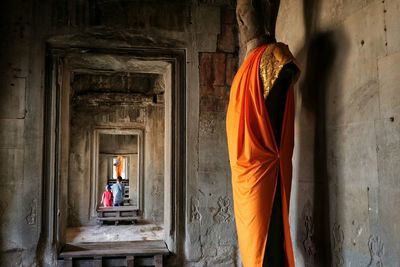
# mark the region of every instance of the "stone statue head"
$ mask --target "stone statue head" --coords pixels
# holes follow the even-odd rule
[[[236,13],[239,26],[239,30],[243,41],[247,42],[253,39],[260,38],[264,38],[272,40],[275,40],[275,34],[276,22],[279,10],[280,0],[238,0],[237,3]]]

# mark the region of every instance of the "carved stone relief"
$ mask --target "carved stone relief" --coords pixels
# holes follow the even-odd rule
[[[26,222],[28,225],[32,225],[36,224],[37,214],[37,200],[35,199],[33,199],[30,209],[30,210],[27,216],[26,217]]]
[[[162,192],[160,186],[161,188],[160,182],[162,181],[155,181],[153,184],[151,194],[153,197],[157,198],[161,196]]]
[[[384,267],[383,263],[382,258],[384,254],[384,245],[381,240],[379,236],[371,235],[368,242],[369,252],[370,250],[371,259],[369,264],[368,267]]]
[[[202,216],[199,210],[199,199],[193,196],[192,195],[191,202],[191,214],[190,219],[191,217],[191,222],[200,221],[201,221]]]
[[[229,197],[228,196],[222,197],[221,195],[218,200],[218,206],[217,212],[214,216],[214,221],[219,222],[217,223],[226,222],[230,222],[231,218],[231,215],[229,211],[231,206],[231,202]]]
[[[304,232],[304,235],[302,243],[306,254],[305,257],[306,263],[305,261],[306,266],[312,266],[314,262],[316,253],[316,250],[313,235],[314,237],[314,226],[312,212],[312,208],[311,201],[309,200],[308,199],[303,209]]]
[[[336,267],[338,267],[343,266],[344,262],[343,256],[342,253],[344,239],[344,235],[343,230],[342,230],[340,225],[336,223],[335,223],[332,230],[333,240],[334,259],[334,263]]]

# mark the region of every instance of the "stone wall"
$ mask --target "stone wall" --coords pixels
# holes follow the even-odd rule
[[[239,261],[238,257],[237,242],[233,214],[233,204],[229,161],[227,150],[225,122],[226,111],[229,98],[229,91],[232,80],[237,68],[238,56],[238,48],[236,20],[234,9],[221,9],[221,31],[217,38],[215,51],[199,52],[199,83],[200,87],[199,116],[199,131],[198,135],[199,153],[197,186],[189,200],[190,217],[187,230],[189,238],[188,259],[195,262],[200,266],[235,266]]]
[[[49,218],[42,218],[43,197],[42,190],[45,174],[43,166],[45,160],[43,150],[45,117],[46,57],[48,44],[56,44],[66,47],[78,46],[115,49],[138,47],[184,49],[186,54],[186,98],[185,189],[184,206],[186,223],[182,223],[186,237],[181,239],[182,249],[175,262],[175,266],[230,265],[237,259],[236,240],[232,215],[232,204],[229,173],[225,141],[224,117],[229,84],[235,69],[236,59],[236,37],[233,11],[226,12],[231,3],[227,1],[94,1],[44,0],[39,2],[30,0],[6,1],[1,2],[0,30],[1,42],[0,75],[1,93],[0,104],[0,154],[2,159],[1,172],[3,185],[0,190],[5,199],[0,205],[0,236],[1,266],[55,266],[54,243],[47,244],[46,229],[41,227]],[[141,113],[130,111],[122,108],[119,113],[115,112],[109,115],[93,114],[93,119],[100,122],[114,121],[120,118],[141,120]],[[214,74],[202,80],[202,91],[199,85],[199,59],[214,57],[209,66],[215,66]],[[159,197],[161,202],[162,183],[154,183],[145,187],[150,193]],[[87,143],[79,145],[83,154],[87,153]],[[150,175],[161,177],[161,171],[154,170]],[[160,110],[149,110],[157,116],[161,116]],[[148,211],[150,217],[158,216],[156,212]],[[155,142],[157,148],[162,147],[162,142]],[[69,160],[74,161],[77,157],[71,156]],[[153,127],[162,127],[155,122]],[[75,146],[71,141],[71,150]]]
[[[40,237],[46,234],[42,232],[43,180],[44,103],[46,44],[57,42],[69,46],[89,46],[124,49],[134,47],[139,44],[148,48],[170,47],[184,49],[186,53],[186,148],[184,200],[185,221],[182,225],[185,235],[176,266],[236,266],[239,261],[233,217],[230,177],[225,135],[225,114],[230,84],[237,67],[237,35],[231,1],[124,1],[8,0],[1,3],[0,30],[0,95],[0,146],[2,186],[0,192],[4,199],[0,204],[0,262],[5,266],[54,266],[55,256]],[[398,33],[400,8],[396,0],[366,0],[348,1],[338,0],[304,1],[282,0],[278,24],[278,39],[288,43],[302,65],[302,78],[297,89],[296,143],[294,163],[295,169],[291,206],[291,222],[297,266],[367,266],[381,261],[384,266],[396,266],[399,261],[399,213],[395,211],[399,200],[398,160],[400,155],[398,93],[399,75],[395,64],[399,58],[400,37]],[[124,118],[140,119],[140,113],[121,110]],[[146,186],[150,193],[158,194],[160,183]],[[106,116],[99,114],[94,117],[100,120],[115,119],[117,114]],[[161,176],[157,171],[150,175]]]
[[[400,6],[397,0],[343,1],[339,0],[305,1],[282,0],[278,22],[277,38],[287,43],[299,60],[302,67],[302,77],[297,90],[296,140],[294,163],[294,180],[291,203],[291,222],[297,266],[397,266],[400,261],[400,230],[397,226],[400,216],[396,209],[400,200],[399,171],[400,140],[399,115],[399,75],[397,61],[400,57],[400,43],[399,22]]]

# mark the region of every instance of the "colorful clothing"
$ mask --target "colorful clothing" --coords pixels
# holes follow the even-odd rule
[[[260,76],[260,63],[264,52],[268,45],[263,45],[253,50],[239,69],[232,84],[226,122],[229,155],[232,174],[232,182],[235,219],[241,256],[245,267],[255,267],[262,266],[267,240],[272,208],[278,179],[278,175],[280,170],[280,178],[284,236],[285,266],[294,267],[294,260],[288,216],[290,197],[292,173],[292,158],[294,143],[294,95],[292,87],[287,91],[286,102],[280,142],[279,147],[276,143],[272,127],[265,104]]]
[[[111,191],[105,191],[104,193],[103,191],[103,195],[102,198],[104,207],[111,207],[113,203],[113,195]]]
[[[123,205],[124,197],[124,185],[121,183],[114,183],[111,188],[113,195],[114,199],[113,204],[115,206]]]

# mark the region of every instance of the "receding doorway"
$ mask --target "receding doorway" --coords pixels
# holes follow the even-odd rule
[[[185,81],[184,77],[185,55],[184,50],[162,49],[131,49],[113,50],[70,48],[61,47],[49,49],[46,95],[45,181],[45,202],[49,206],[43,212],[45,237],[50,247],[54,247],[59,251],[66,244],[87,242],[149,240],[160,240],[165,242],[170,252],[178,254],[181,247],[179,236],[184,233],[184,195],[183,190],[185,183]],[[120,175],[126,188],[124,203],[125,207],[131,207],[139,212],[140,218],[136,224],[99,224],[97,219],[102,193],[106,184],[113,184],[117,175],[116,165],[123,167]],[[78,236],[85,231],[88,235]]]
[[[164,218],[164,180],[165,114],[165,105],[164,96],[169,78],[165,76],[170,65],[160,62],[146,62],[150,67],[152,63],[159,69],[164,65],[165,73],[159,73],[155,70],[151,73],[144,73],[142,69],[128,70],[75,70],[70,73],[70,116],[68,190],[68,208],[67,243],[151,240],[163,240]],[[116,197],[114,190],[119,176],[121,180],[118,184],[123,191],[122,207],[106,206],[101,202],[103,194]],[[71,57],[70,61],[78,60]]]

